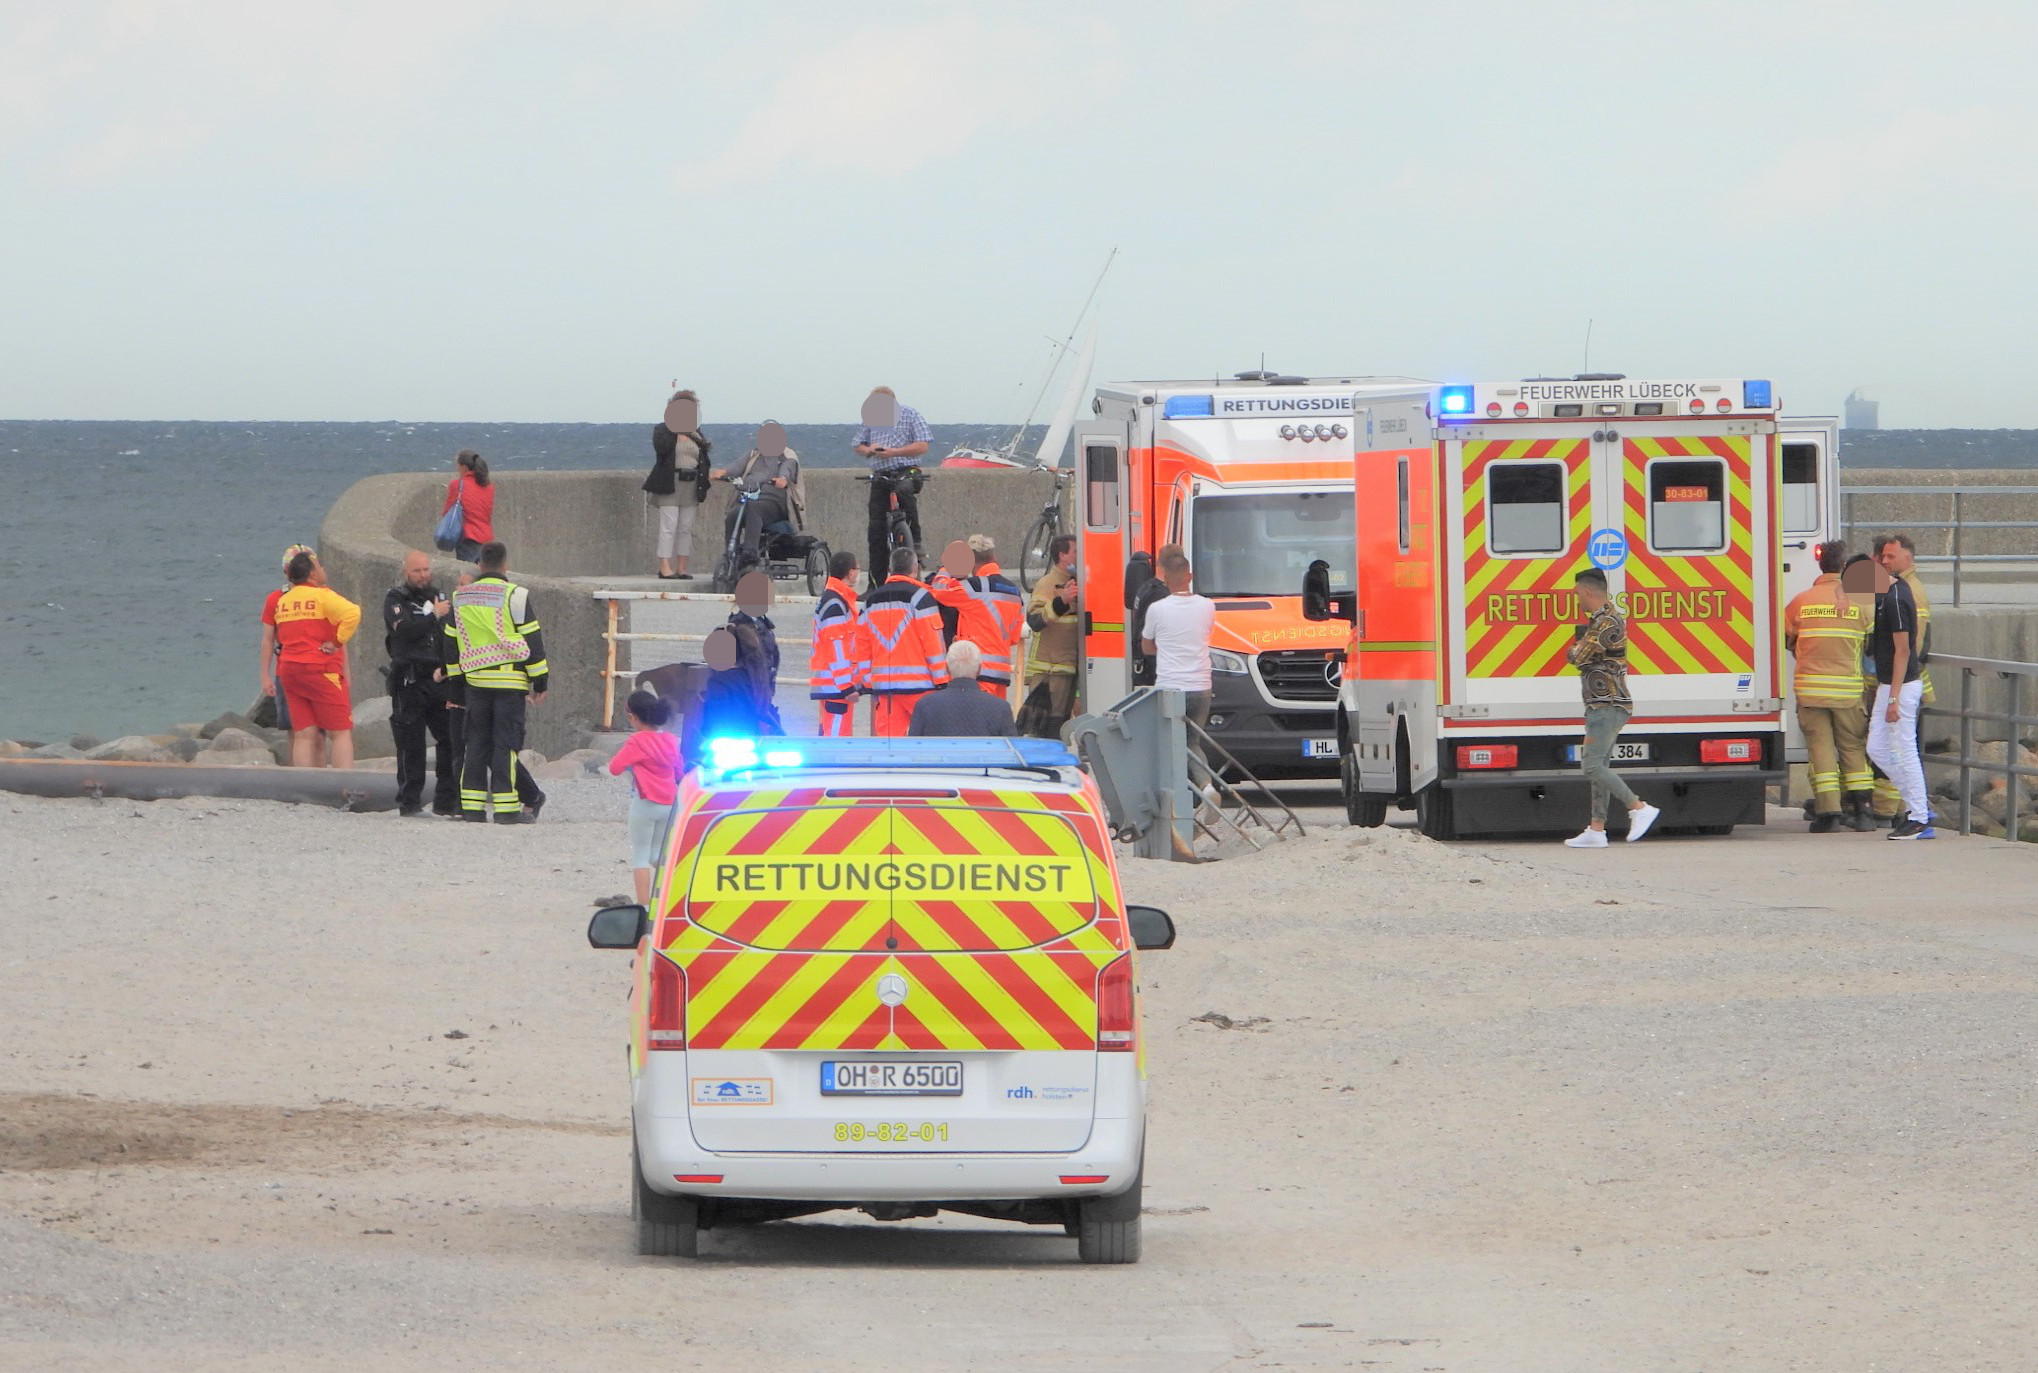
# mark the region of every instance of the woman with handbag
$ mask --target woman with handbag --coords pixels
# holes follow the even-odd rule
[[[664,420],[653,427],[654,466],[642,486],[657,517],[657,541],[658,577],[665,580],[691,580],[689,564],[696,513],[709,488],[708,454],[711,445],[699,429],[698,400],[691,390],[680,390],[670,400]]]
[[[436,547],[453,553],[463,562],[476,563],[482,546],[493,541],[492,517],[495,495],[487,463],[477,451],[469,449],[456,454],[457,477],[448,483],[446,500],[434,536]]]

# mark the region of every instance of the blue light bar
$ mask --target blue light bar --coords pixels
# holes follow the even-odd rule
[[[1080,761],[1057,740],[1030,738],[969,737],[931,738],[802,738],[796,741],[778,739],[716,738],[707,742],[708,771],[720,773],[775,769],[880,769],[1022,767],[1076,767]]]
[[[1164,418],[1172,419],[1179,418],[1212,417],[1214,413],[1214,403],[1211,395],[1178,395],[1166,398],[1163,409]]]
[[[1772,382],[1765,380],[1746,380],[1744,384],[1744,399],[1743,408],[1752,409],[1773,408]]]
[[[1474,396],[1474,388],[1469,385],[1440,387],[1438,404],[1440,414],[1447,416],[1469,416],[1472,411]]]

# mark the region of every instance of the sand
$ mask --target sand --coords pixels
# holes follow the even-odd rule
[[[655,1362],[662,1368],[1607,1370],[2028,1369],[2038,1254],[2032,928],[2023,914],[1889,904],[1891,845],[1859,837],[1859,877],[1831,878],[1803,835],[1667,842],[1586,855],[1544,845],[1435,845],[1408,832],[1325,829],[1256,857],[1197,867],[1128,862],[1127,895],[1174,912],[1182,944],[1146,963],[1146,1029],[1152,1080],[1145,1261],[1133,1269],[1085,1269],[1060,1233],[953,1217],[885,1225],[845,1214],[707,1236],[699,1262],[638,1258],[628,1217],[623,958],[584,947],[592,898],[629,888],[620,825],[609,820],[488,828],[241,802],[104,803],[0,799],[0,1368],[552,1368]],[[2029,891],[2030,848],[1953,840],[1927,857],[1949,874],[1920,887],[1979,907],[1991,891]],[[607,815],[607,793],[589,789],[557,814]]]

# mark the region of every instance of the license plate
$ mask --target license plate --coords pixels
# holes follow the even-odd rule
[[[820,1091],[825,1096],[961,1096],[963,1088],[963,1064],[959,1061],[824,1061],[820,1066]]]
[[[1302,754],[1305,759],[1338,758],[1337,742],[1335,738],[1305,739],[1302,744]]]
[[[1615,763],[1630,762],[1647,762],[1650,758],[1650,744],[1645,742],[1616,742],[1611,755],[1611,761]],[[1565,754],[1566,760],[1575,763],[1580,761],[1582,753],[1582,745],[1575,744],[1566,747]]]

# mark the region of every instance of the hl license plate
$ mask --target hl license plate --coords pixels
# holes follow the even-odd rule
[[[1336,759],[1339,755],[1335,738],[1306,739],[1302,744],[1302,756],[1306,759]]]
[[[959,1061],[824,1061],[821,1065],[820,1091],[823,1095],[896,1096],[961,1096],[963,1088],[963,1064]]]
[[[1611,757],[1613,763],[1633,762],[1647,762],[1650,758],[1650,745],[1645,742],[1616,742]],[[1575,763],[1581,760],[1582,746],[1574,744],[1567,747],[1565,752],[1566,760]]]

